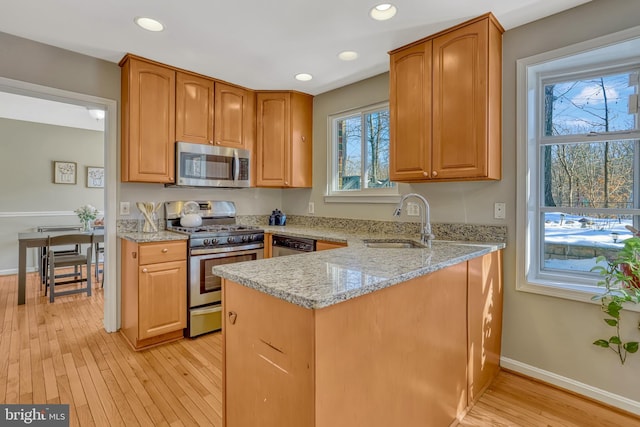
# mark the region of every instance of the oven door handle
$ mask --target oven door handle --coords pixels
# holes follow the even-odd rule
[[[248,245],[244,245],[241,247],[226,247],[214,249],[191,249],[190,255],[195,256],[218,255],[222,256],[226,256],[230,254],[237,255],[241,255],[249,253],[255,253],[259,250],[264,248],[263,242]]]
[[[200,316],[214,313],[222,311],[222,307],[219,305],[209,309],[200,309],[196,311],[192,312],[192,316]]]

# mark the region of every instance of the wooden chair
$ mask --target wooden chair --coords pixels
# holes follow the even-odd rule
[[[88,296],[91,296],[91,284],[92,274],[91,270],[92,262],[92,256],[94,249],[94,238],[93,234],[78,233],[58,236],[49,236],[47,246],[47,259],[49,270],[45,291],[45,296],[49,290],[49,296],[50,302],[54,302],[55,296],[59,296],[77,293],[82,293],[86,292]],[[77,245],[88,245],[86,251],[86,255],[81,253],[73,254],[57,254],[52,248],[56,246],[71,245]],[[86,286],[62,291],[56,291],[56,288],[65,285],[86,282]],[[74,267],[74,273],[56,274],[56,269]],[[82,265],[87,266],[83,273]],[[56,282],[56,279],[65,279],[65,280]]]
[[[46,246],[39,249],[39,272],[41,281],[41,285],[45,285],[47,281],[48,265],[47,249]],[[82,226],[60,226],[55,225],[51,226],[38,226],[36,230],[39,232],[74,231],[79,231]],[[76,254],[80,254],[80,246],[75,244],[75,247],[61,248],[57,249],[55,253],[61,255]]]

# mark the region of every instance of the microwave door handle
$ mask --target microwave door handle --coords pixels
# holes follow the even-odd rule
[[[234,163],[233,178],[234,182],[237,182],[239,177],[239,168],[240,170],[239,164],[239,160],[238,151],[236,150],[234,150]]]

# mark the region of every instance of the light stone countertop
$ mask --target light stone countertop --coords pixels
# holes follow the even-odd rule
[[[188,235],[164,230],[161,230],[155,233],[131,232],[118,232],[116,237],[139,243],[143,243],[165,241],[188,240]]]
[[[326,307],[406,281],[504,248],[505,243],[479,243],[434,241],[431,248],[367,248],[362,239],[409,239],[419,241],[418,236],[411,236],[363,233],[351,234],[341,230],[319,229],[290,226],[279,227],[265,226],[265,232],[337,242],[348,242],[348,247],[324,251],[300,254],[248,262],[228,264],[214,267],[214,272],[222,277],[305,308],[316,309]]]

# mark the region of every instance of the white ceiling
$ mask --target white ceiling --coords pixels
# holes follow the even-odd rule
[[[388,71],[388,51],[487,12],[491,11],[507,30],[589,1],[585,0],[391,0],[399,11],[392,20],[381,22],[371,19],[368,13],[372,6],[389,0],[225,0],[55,0],[0,0],[0,31],[117,63],[128,52],[171,65],[255,89],[294,89],[314,95]],[[165,31],[158,33],[145,32],[132,22],[138,16],[152,17],[166,25]],[[336,55],[343,50],[356,50],[360,57],[354,61],[343,62]],[[303,72],[312,74],[315,78],[308,82],[297,82],[292,76]]]

